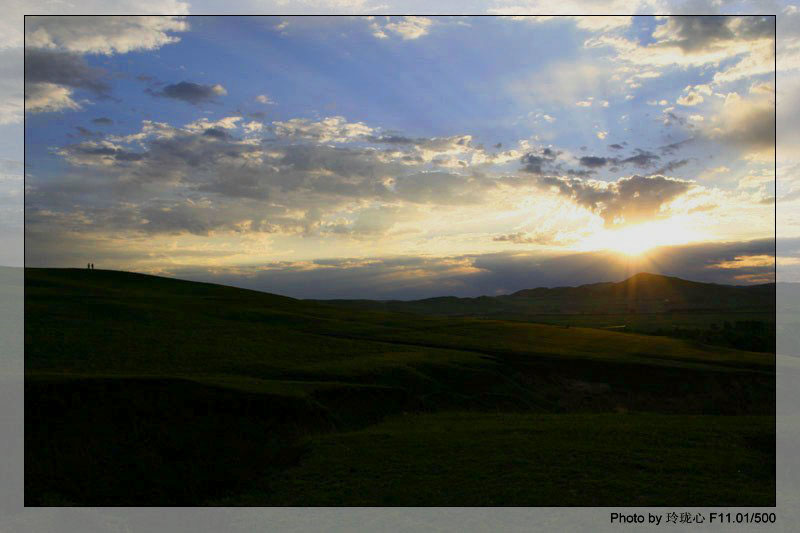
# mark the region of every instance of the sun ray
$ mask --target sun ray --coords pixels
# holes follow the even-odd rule
[[[578,249],[583,251],[596,250],[611,250],[632,257],[639,257],[654,248],[660,246],[685,244],[704,238],[696,229],[691,227],[679,218],[674,217],[670,219],[646,222],[613,229],[604,228],[579,244]]]

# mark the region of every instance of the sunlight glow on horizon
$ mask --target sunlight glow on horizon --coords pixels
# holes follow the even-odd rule
[[[674,217],[670,219],[648,222],[628,226],[618,229],[604,229],[587,238],[576,247],[577,250],[584,251],[610,250],[630,256],[639,256],[656,247],[687,244],[707,239],[708,236],[694,228],[688,227],[680,217]]]

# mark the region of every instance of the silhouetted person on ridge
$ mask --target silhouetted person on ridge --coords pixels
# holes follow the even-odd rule
[[[91,269],[91,264],[89,263],[87,263],[87,269]]]
[[[94,265],[95,264],[91,263],[91,269],[94,270]]]

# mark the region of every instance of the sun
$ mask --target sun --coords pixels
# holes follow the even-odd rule
[[[582,243],[581,249],[588,250],[612,250],[630,256],[638,256],[643,255],[653,248],[661,246],[684,244],[700,239],[699,233],[685,226],[681,221],[674,219],[648,222],[623,227],[616,229],[602,229]]]

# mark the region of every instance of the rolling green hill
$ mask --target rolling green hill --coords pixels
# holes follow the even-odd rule
[[[597,505],[770,505],[774,500],[774,356],[668,338],[596,329],[461,317],[440,317],[341,307],[234,288],[123,272],[61,269],[25,269],[26,505],[370,505],[543,505],[558,501]],[[516,469],[510,478],[492,474],[505,467]],[[609,456],[629,458],[609,469]],[[570,476],[571,482],[555,481],[554,472]],[[702,481],[693,492],[681,489],[698,479]]]
[[[646,273],[641,273],[620,282],[598,283],[573,287],[541,288],[522,290],[509,295],[470,298],[442,297],[411,301],[331,300],[320,302],[344,308],[387,311],[446,317],[470,317],[589,327],[673,337],[748,350],[775,352],[775,283],[748,286],[733,286],[689,281],[678,278]]]

